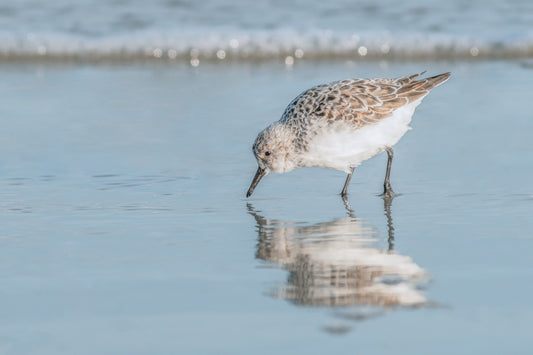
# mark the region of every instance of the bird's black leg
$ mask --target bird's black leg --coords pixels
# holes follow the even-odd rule
[[[341,196],[345,197],[347,194],[348,186],[350,182],[352,176],[355,168],[352,167],[350,172],[347,177],[343,188],[341,194]]]
[[[390,180],[390,176],[391,166],[393,158],[393,152],[392,148],[388,147],[385,149],[388,155],[387,167],[386,172],[384,184],[384,192],[383,194],[387,196],[392,196],[395,194],[394,193],[391,187]]]

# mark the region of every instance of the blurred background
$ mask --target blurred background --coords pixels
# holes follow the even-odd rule
[[[51,1],[19,0],[0,3],[0,354],[114,354],[119,353],[244,354],[352,352],[370,354],[476,354],[524,354],[533,344],[531,295],[533,233],[532,146],[533,8],[532,1],[272,1],[104,0]],[[257,166],[250,148],[258,132],[279,117],[292,98],[312,86],[346,78],[403,76],[426,71],[428,76],[450,71],[453,77],[426,97],[413,116],[412,128],[396,146],[391,182],[398,195],[391,202],[380,197],[387,158],[379,155],[359,166],[352,180],[348,202],[338,196],[346,175],[337,171],[310,168],[266,177],[249,200],[244,197]]]
[[[258,61],[283,58],[290,66],[298,59],[339,60],[444,60],[530,57],[533,52],[533,40],[530,28],[532,6],[529,1],[415,1],[334,1],[326,3],[319,1],[265,1],[252,4],[246,1],[218,1],[156,0],[148,3],[140,0],[103,1],[98,0],[56,1],[48,5],[33,0],[5,1],[0,8],[0,19],[2,26],[0,52],[3,60],[68,61],[125,61],[150,59],[188,61],[195,67],[203,61]]]

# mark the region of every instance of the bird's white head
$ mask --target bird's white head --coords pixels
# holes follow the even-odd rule
[[[294,143],[294,135],[287,127],[280,123],[276,122],[271,125],[259,133],[253,145],[253,152],[256,158],[258,165],[258,169],[246,196],[249,197],[261,179],[270,172],[281,173],[290,171],[298,166],[293,159]]]

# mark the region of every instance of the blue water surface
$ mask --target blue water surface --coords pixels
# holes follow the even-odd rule
[[[529,96],[532,71],[527,62],[489,61],[485,62],[389,63],[300,62],[288,69],[283,63],[202,64],[198,67],[159,64],[97,65],[7,64],[1,67],[0,100],[0,282],[0,352],[8,354],[114,354],[118,353],[227,354],[317,353],[414,354],[524,354],[532,347],[531,308],[533,191],[529,182],[533,172]],[[287,174],[266,176],[250,199],[243,197],[257,166],[250,149],[257,132],[279,117],[291,98],[312,85],[349,77],[399,76],[426,70],[431,74],[452,71],[451,80],[434,90],[417,109],[410,130],[396,147],[391,181],[398,196],[388,205],[380,195],[387,157],[380,155],[359,166],[350,186],[349,209],[339,196],[345,173],[322,169],[300,169]]]

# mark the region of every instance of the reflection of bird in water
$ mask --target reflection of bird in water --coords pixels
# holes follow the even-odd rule
[[[385,199],[385,210],[388,218],[389,234],[389,248],[384,250],[377,247],[377,240],[374,230],[359,219],[353,216],[338,218],[328,222],[306,225],[278,220],[270,220],[265,218],[248,205],[249,212],[257,222],[259,239],[256,257],[279,265],[290,272],[287,283],[274,291],[274,297],[291,300],[297,304],[321,306],[335,306],[364,305],[385,307],[392,306],[419,306],[428,302],[418,287],[427,279],[427,273],[413,261],[410,257],[394,253],[393,248],[392,220],[390,216],[390,200]]]

